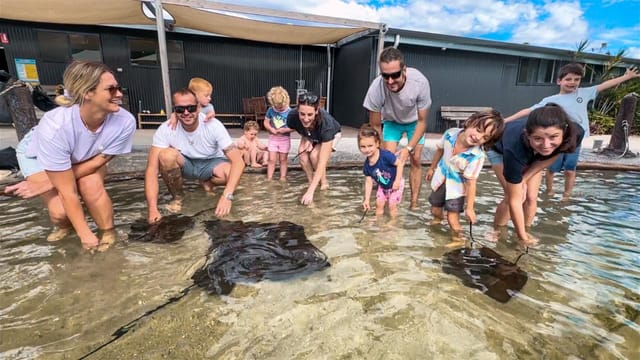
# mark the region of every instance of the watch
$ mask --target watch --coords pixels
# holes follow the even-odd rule
[[[231,201],[235,200],[234,199],[234,197],[233,193],[228,193],[223,196],[228,200]]]
[[[407,149],[410,154],[413,154],[414,150],[414,147],[410,146],[406,146]]]

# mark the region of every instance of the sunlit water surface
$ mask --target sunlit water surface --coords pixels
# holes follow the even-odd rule
[[[161,358],[264,359],[510,359],[569,358],[640,359],[640,191],[640,173],[581,172],[573,199],[568,205],[542,195],[537,221],[532,231],[542,241],[517,263],[530,277],[522,292],[504,305],[462,284],[458,278],[443,273],[437,260],[446,252],[450,238],[444,226],[427,225],[430,219],[425,199],[419,212],[407,210],[408,188],[399,218],[377,220],[370,214],[361,222],[362,173],[356,170],[330,173],[331,189],[316,194],[314,207],[297,205],[306,185],[302,172],[291,172],[289,184],[265,181],[263,174],[244,174],[230,220],[273,222],[287,220],[305,226],[307,237],[328,256],[332,266],[322,271],[284,281],[268,281],[238,285],[229,296],[210,295],[197,287],[179,300],[138,321],[128,333],[91,356],[97,359]],[[80,357],[112,339],[111,334],[125,324],[164,303],[191,284],[190,276],[203,265],[209,243],[200,221],[175,244],[154,244],[121,241],[107,252],[91,255],[83,252],[75,235],[56,244],[46,243],[49,221],[39,200],[23,201],[2,197],[0,213],[0,358],[18,359],[29,358],[63,359]],[[511,231],[498,245],[485,243],[500,190],[492,175],[482,175],[476,209],[480,221],[473,229],[474,238],[512,261],[522,252]],[[117,231],[124,240],[132,222],[146,214],[142,180],[109,183],[108,189],[114,201]],[[183,213],[193,214],[213,206],[217,200],[191,184]],[[211,219],[209,212],[197,220]]]

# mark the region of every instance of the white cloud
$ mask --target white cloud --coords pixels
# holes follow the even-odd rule
[[[298,0],[294,2],[283,2],[279,0],[238,0],[236,3],[245,5],[351,19],[385,23],[390,27],[403,29],[479,38],[491,35],[511,42],[575,50],[577,44],[583,40],[589,40],[594,50],[600,49],[601,43],[606,42],[611,52],[617,52],[617,48],[628,48],[629,57],[640,58],[636,53],[632,52],[631,47],[638,47],[637,35],[640,31],[640,23],[634,27],[610,29],[602,28],[594,24],[590,24],[585,18],[583,6],[590,6],[589,2],[582,3],[578,0],[547,0],[543,2],[531,0],[340,0]],[[613,5],[620,0],[605,0],[607,5]],[[640,0],[624,0],[638,3]]]
[[[490,0],[479,0],[475,1],[463,0],[457,0],[445,1],[441,0],[428,2],[419,0],[414,0],[403,6],[387,7],[380,8],[381,18],[393,27],[454,35],[479,35],[500,32],[505,28],[524,20],[535,18],[535,8],[531,5],[524,2],[509,2]]]
[[[547,46],[554,46],[568,48],[575,48],[575,44],[581,41],[589,38],[588,28],[588,24],[583,17],[583,12],[578,2],[556,2],[545,4],[540,10],[539,16],[531,21],[515,27],[513,31],[512,41],[518,43],[525,43]]]
[[[640,47],[631,47],[627,49],[627,51],[626,56],[630,58],[636,59],[640,59]]]

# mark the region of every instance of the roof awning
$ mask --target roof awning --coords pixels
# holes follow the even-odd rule
[[[379,23],[260,8],[203,0],[156,0],[150,1],[134,0],[0,0],[0,19],[63,24],[90,25],[155,25],[158,37],[166,109],[172,108],[169,86],[169,74],[166,57],[165,33],[166,17],[151,19],[145,15],[144,2],[151,8],[166,11],[173,19],[175,27],[202,31],[208,33],[246,40],[295,45],[328,45],[339,45],[374,32],[379,32],[378,41],[378,54],[382,49],[386,25]],[[329,69],[327,77],[329,83],[331,76]],[[327,90],[328,99],[330,87],[328,83]],[[148,13],[157,11],[146,9]]]
[[[235,38],[265,42],[297,45],[320,44],[333,44],[346,37],[366,30],[366,28],[340,27],[326,27],[286,24],[262,21],[193,8],[188,6],[164,4],[163,8],[175,18],[175,26],[185,28],[198,30],[216,34],[220,34]]]
[[[0,18],[23,21],[68,24],[95,25],[120,24],[155,25],[155,20],[147,18],[142,11],[142,3],[137,0],[115,0],[101,1],[79,0],[0,0]]]
[[[334,44],[343,39],[365,33],[379,30],[382,25],[377,23],[351,20],[289,12],[254,8],[208,1],[178,0],[162,0],[163,8],[174,18],[176,27],[201,31],[241,39],[274,43],[299,45]],[[15,20],[64,24],[103,25],[155,25],[155,19],[148,18],[142,11],[142,0],[110,0],[106,1],[84,0],[0,0],[0,18]],[[272,21],[252,19],[240,14],[243,9],[254,11],[253,15],[272,16]],[[289,24],[291,18],[315,24],[313,25]],[[238,16],[228,14],[239,9]]]

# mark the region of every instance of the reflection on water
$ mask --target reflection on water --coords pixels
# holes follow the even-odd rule
[[[639,173],[581,172],[572,203],[562,204],[555,198],[542,197],[534,234],[543,241],[517,263],[530,277],[521,292],[504,305],[462,284],[457,277],[444,273],[436,260],[448,251],[449,236],[445,226],[430,226],[426,200],[418,213],[403,208],[398,219],[378,221],[369,214],[360,224],[362,187],[361,171],[330,173],[331,189],[317,194],[312,208],[297,204],[305,188],[303,173],[293,172],[289,184],[264,181],[264,175],[244,174],[230,220],[269,222],[290,221],[302,226],[309,240],[328,256],[332,266],[321,271],[283,281],[266,281],[237,285],[228,296],[209,295],[206,290],[194,289],[184,298],[141,320],[132,331],[92,356],[97,359],[140,358],[254,358],[269,359],[362,358],[385,359],[462,358],[637,358],[640,354],[640,216]],[[183,240],[169,244],[121,241],[108,251],[90,256],[83,252],[76,236],[51,245],[45,241],[49,224],[41,202],[1,198],[0,209],[0,358],[78,358],[111,339],[113,331],[171,298],[192,284],[191,275],[203,266],[210,243],[200,220],[184,233]],[[146,215],[142,180],[108,184],[116,210],[116,226],[121,239],[126,239],[132,223]],[[489,231],[500,188],[490,175],[484,174],[478,186],[476,240]],[[214,206],[217,198],[208,196],[193,184],[186,196],[184,214],[193,214]],[[510,240],[489,247],[506,259],[515,259],[522,251],[510,229]]]

